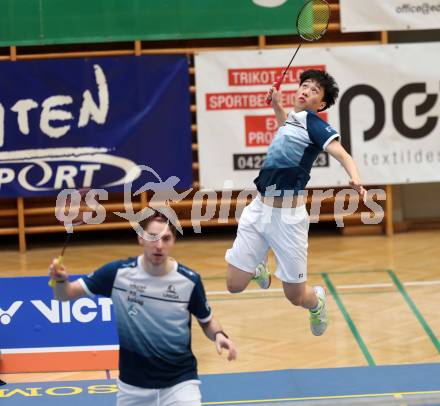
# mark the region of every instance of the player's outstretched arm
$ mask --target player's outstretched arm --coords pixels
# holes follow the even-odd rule
[[[54,300],[66,301],[76,299],[82,297],[87,296],[86,292],[78,280],[73,282],[69,282],[68,277],[69,276],[64,265],[60,264],[58,258],[54,258],[49,268],[49,274],[50,278],[56,281],[53,287]]]
[[[366,191],[363,187],[361,181],[358,169],[352,157],[337,140],[332,140],[329,144],[326,149],[327,152],[341,163],[350,178],[349,185],[358,192],[362,200],[365,200],[366,196]]]
[[[278,126],[279,127],[283,125],[287,118],[287,115],[282,104],[282,96],[281,98],[282,93],[278,90],[276,88],[274,82],[274,84],[270,89],[267,94],[266,98],[271,98],[271,105],[273,108],[275,113]]]
[[[199,323],[201,327],[205,334],[210,340],[215,342],[216,350],[220,356],[223,348],[228,350],[228,361],[236,360],[237,356],[237,351],[234,344],[223,330],[219,322],[213,317],[208,323]]]

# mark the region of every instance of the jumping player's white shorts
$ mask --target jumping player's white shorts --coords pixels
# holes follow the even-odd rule
[[[201,394],[199,389],[200,381],[198,380],[188,380],[168,388],[156,389],[150,389],[142,388],[130,385],[118,380],[117,406],[201,406]]]
[[[270,247],[274,253],[277,264],[275,275],[282,281],[290,283],[301,283],[307,279],[307,260],[309,217],[305,205],[301,205],[295,208],[275,208],[263,203],[259,195],[244,209],[240,218],[236,238],[232,248],[227,251],[225,257],[227,262],[243,271],[254,273],[257,265],[265,260]]]

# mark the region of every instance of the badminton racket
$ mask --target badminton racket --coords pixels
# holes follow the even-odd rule
[[[325,0],[308,0],[301,9],[297,17],[296,24],[297,32],[301,39],[309,42],[313,42],[321,39],[326,32],[328,28],[331,13],[330,6]],[[277,79],[273,86],[278,91],[286,75],[303,42],[300,41],[289,63],[285,69],[281,77]],[[266,99],[266,103],[270,105],[272,98],[271,92]]]
[[[60,254],[57,258],[57,267],[62,267],[64,254],[73,232],[73,227],[79,226],[84,223],[84,218],[83,213],[89,209],[85,201],[85,197],[90,189],[86,188],[77,190],[75,189],[65,189],[58,195],[55,210],[55,215],[58,221],[65,227],[67,234]],[[56,285],[56,280],[51,278],[48,285],[52,287]]]

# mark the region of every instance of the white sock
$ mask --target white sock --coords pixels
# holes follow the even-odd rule
[[[316,289],[314,289],[317,300],[317,305],[309,310],[312,312],[316,312],[321,308],[321,304],[322,305],[316,292]]]

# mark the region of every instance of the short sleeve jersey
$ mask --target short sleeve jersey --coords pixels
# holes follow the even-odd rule
[[[314,162],[320,152],[324,150],[332,140],[339,137],[338,133],[315,113],[311,111],[306,110],[296,113],[290,112],[284,125],[280,127],[269,147],[267,155],[258,177],[254,181],[259,192],[263,195],[267,195],[270,190],[281,191],[281,195],[285,195],[286,191],[291,191],[295,195],[305,188],[310,178],[310,173]]]
[[[201,278],[197,273],[178,263],[173,271],[161,277],[149,275],[143,268],[139,257],[115,261],[104,266],[79,281],[89,296],[100,295],[112,298],[116,317],[120,346],[119,360],[120,380],[128,384],[145,388],[158,388],[169,387],[190,379],[197,379],[197,364],[191,348],[191,314],[203,323],[210,321],[212,313],[206,297]]]

